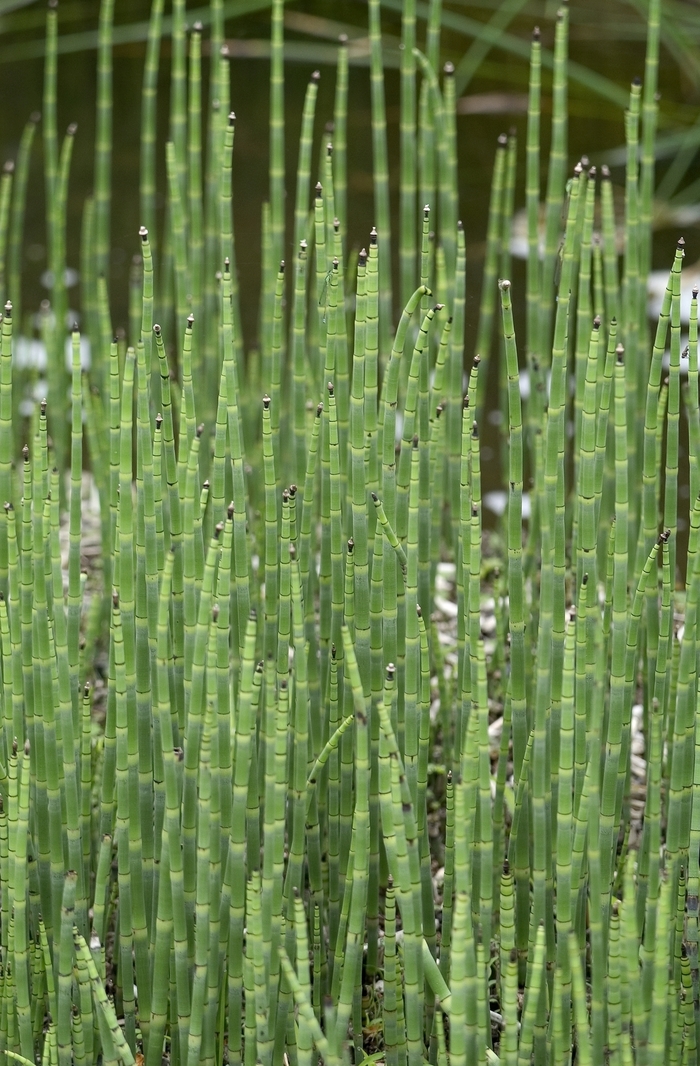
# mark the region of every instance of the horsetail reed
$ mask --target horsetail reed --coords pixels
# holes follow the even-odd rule
[[[568,8],[557,13],[552,57],[536,31],[519,49],[530,61],[526,147],[527,272],[524,286],[508,278],[518,144],[513,133],[496,143],[478,330],[466,336],[468,237],[459,218],[456,97],[482,57],[486,36],[458,68],[440,62],[442,3],[402,4],[398,167],[390,166],[380,0],[367,4],[376,228],[353,244],[353,162],[348,151],[352,42],[341,36],[332,73],[309,72],[299,137],[292,228],[286,226],[285,4],[272,2],[268,201],[263,208],[259,350],[248,347],[233,224],[234,133],[247,105],[231,99],[223,0],[211,0],[189,28],[185,0],[173,1],[170,121],[166,144],[156,130],[163,0],[152,1],[141,97],[138,259],[131,265],[128,335],[117,330],[109,286],[114,0],[100,2],[94,192],[83,208],[81,328],[67,320],[67,219],[75,125],[60,142],[56,120],[60,13],[54,0],[47,12],[42,127],[52,305],[42,308],[46,399],[18,364],[23,246],[31,152],[39,117],[29,115],[16,162],[0,180],[0,492],[0,1051],[14,1062],[267,1066],[386,1062],[387,1066],[627,1064],[698,1064],[700,835],[698,608],[700,601],[700,448],[697,289],[692,294],[687,342],[682,336],[683,238],[668,252],[669,280],[652,340],[643,297],[651,246],[661,4],[650,3],[644,84],[633,82],[621,121],[627,149],[624,210],[614,202],[609,170],[567,160]],[[505,513],[494,531],[485,516],[489,485],[483,429],[498,419]],[[550,155],[544,199],[540,179],[544,65],[553,66]],[[319,86],[331,77],[334,125],[318,140]],[[503,5],[488,32],[502,33],[516,4]],[[390,240],[391,207],[398,208],[398,242]]]

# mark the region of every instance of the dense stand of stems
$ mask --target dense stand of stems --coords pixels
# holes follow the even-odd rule
[[[56,122],[58,10],[48,4],[42,140],[52,307],[43,311],[47,397],[25,416],[25,376],[15,362],[26,193],[36,115],[27,122],[16,162],[0,179],[0,792],[0,1050],[15,1062],[97,1063],[262,1066],[381,1061],[393,1066],[497,1064],[698,1064],[700,778],[698,615],[700,599],[700,418],[697,290],[692,297],[687,351],[680,351],[684,242],[679,239],[652,345],[643,298],[650,257],[661,3],[649,4],[645,81],[629,92],[624,218],[617,220],[609,173],[577,163],[567,186],[568,8],[558,12],[553,59],[532,35],[526,140],[527,276],[523,293],[508,279],[517,151],[515,136],[499,138],[493,174],[478,331],[467,338],[467,242],[459,215],[455,96],[521,3],[505,3],[460,67],[440,66],[441,2],[402,4],[398,246],[391,246],[391,182],[379,0],[368,2],[373,172],[377,224],[359,255],[351,254],[352,183],[347,150],[350,47],[339,40],[332,135],[315,154],[319,72],[310,75],[300,124],[291,270],[285,270],[284,2],[272,2],[268,202],[263,209],[259,353],[244,346],[232,209],[234,142],[221,0],[213,0],[187,34],[185,0],[173,0],[170,129],[166,146],[155,129],[163,1],[152,0],[142,92],[139,256],[131,269],[129,337],[113,339],[108,285],[114,0],[100,2],[94,192],[83,211],[83,316],[93,360],[85,373],[79,327],[66,334],[67,208],[74,125],[59,145]],[[506,512],[495,533],[484,519],[482,426],[499,415]],[[540,259],[542,59],[553,65],[552,124]],[[91,484],[99,504],[100,565],[84,574],[84,513]],[[168,179],[164,231],[155,231],[160,156]],[[428,13],[426,53],[417,48],[416,21]],[[523,353],[516,336],[517,306],[526,310]]]

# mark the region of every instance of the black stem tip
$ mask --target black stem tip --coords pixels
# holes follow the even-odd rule
[[[158,413],[156,417],[155,424],[156,429],[161,429],[163,421],[163,417],[161,413]]]
[[[227,517],[230,521],[233,517],[234,511],[234,505],[232,501],[228,504],[227,511]]]
[[[597,331],[598,330],[599,330],[601,324],[601,320],[599,315],[596,315],[593,322],[593,329]]]
[[[418,449],[419,443],[419,438],[417,434],[415,434],[412,439],[412,445],[413,449]]]
[[[677,248],[680,249],[684,249],[685,247],[685,240],[682,236],[678,238],[677,244]]]
[[[454,64],[449,60],[445,62],[443,68],[443,72],[446,76],[450,76],[454,75]]]
[[[157,335],[155,336],[160,336],[161,334],[161,328],[160,324],[156,323],[153,326],[153,332]]]
[[[145,226],[141,226],[139,230],[139,234],[141,238],[144,243],[148,240],[148,231]]]
[[[265,394],[262,401],[264,410],[269,410],[271,401],[270,397],[266,394]]]
[[[478,426],[476,421],[473,422],[472,430],[472,434],[473,438],[478,439],[479,434],[478,431]]]
[[[353,554],[355,543],[354,545],[354,540],[351,536],[347,542],[347,549],[349,554]]]
[[[539,42],[541,38],[541,32],[539,26],[534,26],[532,34],[532,38],[534,42]]]
[[[204,423],[200,423],[196,428],[196,434],[197,438],[201,438],[202,435],[204,431]]]
[[[334,395],[334,383],[329,381],[327,384],[327,387],[329,395],[332,396]]]
[[[617,346],[615,350],[618,364],[622,364],[624,361],[624,347],[620,342]]]
[[[194,316],[192,313],[188,316],[187,321],[187,325],[189,329],[192,329],[194,321]]]

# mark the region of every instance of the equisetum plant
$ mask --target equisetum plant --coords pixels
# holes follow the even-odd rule
[[[349,251],[347,158],[348,44],[338,44],[332,141],[314,153],[318,72],[309,76],[295,175],[285,173],[283,0],[272,2],[269,200],[263,209],[259,350],[244,346],[232,222],[234,142],[222,0],[196,10],[205,24],[186,29],[185,0],[173,0],[170,135],[164,147],[154,133],[164,0],[153,0],[142,91],[139,259],[131,280],[129,330],[115,340],[105,272],[110,246],[113,0],[101,0],[94,194],[85,204],[81,248],[81,330],[90,340],[91,366],[84,372],[77,326],[66,371],[66,209],[74,126],[60,143],[56,126],[58,9],[48,5],[42,126],[52,297],[41,316],[47,377],[14,361],[27,174],[37,118],[30,119],[15,166],[0,183],[0,277],[3,305],[0,351],[0,874],[0,1051],[22,1063],[270,1066],[384,1062],[389,1066],[435,1066],[698,1063],[699,730],[700,456],[697,292],[692,297],[687,347],[682,351],[680,304],[683,240],[678,241],[656,330],[646,320],[645,279],[649,273],[660,2],[650,0],[645,75],[629,92],[624,218],[613,203],[610,173],[567,161],[567,7],[558,13],[553,55],[532,35],[526,157],[529,258],[521,292],[507,279],[517,151],[513,135],[497,144],[476,346],[465,331],[465,234],[459,221],[454,69],[440,64],[441,0],[429,0],[426,35],[416,33],[416,0],[404,0],[402,16],[399,241],[392,245],[379,0],[368,0],[376,225],[359,254]],[[496,416],[507,509],[497,532],[483,530],[480,429]],[[551,146],[545,191],[540,187],[540,74],[553,65]],[[86,565],[87,484],[95,485],[99,555]],[[156,236],[156,161],[167,162],[167,224]],[[292,234],[285,227],[285,189],[295,190]],[[211,78],[203,94],[201,54],[205,29]],[[523,307],[524,334],[516,339],[512,304]],[[46,398],[26,412],[27,390]]]

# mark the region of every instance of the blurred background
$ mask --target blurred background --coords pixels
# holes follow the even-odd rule
[[[458,128],[460,209],[468,240],[468,331],[476,327],[490,181],[497,136],[514,128],[518,137],[519,176],[516,210],[522,209],[529,41],[534,25],[540,25],[545,53],[551,53],[557,4],[548,0],[443,0],[442,59],[455,63],[459,106]],[[374,222],[366,2],[355,0],[289,0],[285,18],[286,53],[285,92],[288,208],[291,216],[298,135],[304,91],[311,71],[321,70],[315,159],[324,141],[324,123],[332,116],[336,43],[341,32],[350,38],[350,101],[348,121],[348,249],[362,247]],[[586,154],[595,164],[607,161],[621,193],[623,182],[623,113],[631,80],[644,72],[646,0],[572,0],[571,9],[569,164]],[[689,266],[700,257],[700,10],[696,0],[663,0],[654,266],[667,268],[678,234],[686,236]],[[237,117],[234,157],[234,211],[246,346],[256,343],[261,205],[267,194],[268,142],[269,4],[261,0],[226,0],[226,31],[231,57],[231,98]],[[114,40],[114,146],[110,293],[115,325],[127,325],[129,263],[138,249],[138,185],[140,97],[150,0],[116,0]],[[59,0],[58,134],[72,121],[78,124],[70,181],[68,262],[71,268],[70,310],[79,311],[78,263],[82,207],[92,188],[98,0]],[[15,156],[24,122],[41,105],[46,4],[30,0],[0,0],[0,163]],[[41,280],[47,267],[40,129],[32,158],[23,259],[24,308],[33,312],[46,293]],[[387,111],[393,179],[398,183],[399,56],[401,0],[382,0],[382,26],[385,48]],[[168,131],[170,20],[166,3],[159,82],[159,219],[163,220],[164,144]],[[544,67],[542,173],[547,165],[550,70]],[[202,20],[206,36],[208,7],[193,3],[187,7],[189,23]],[[423,45],[428,4],[418,2],[418,45]],[[513,281],[519,283],[519,267],[516,260]]]

